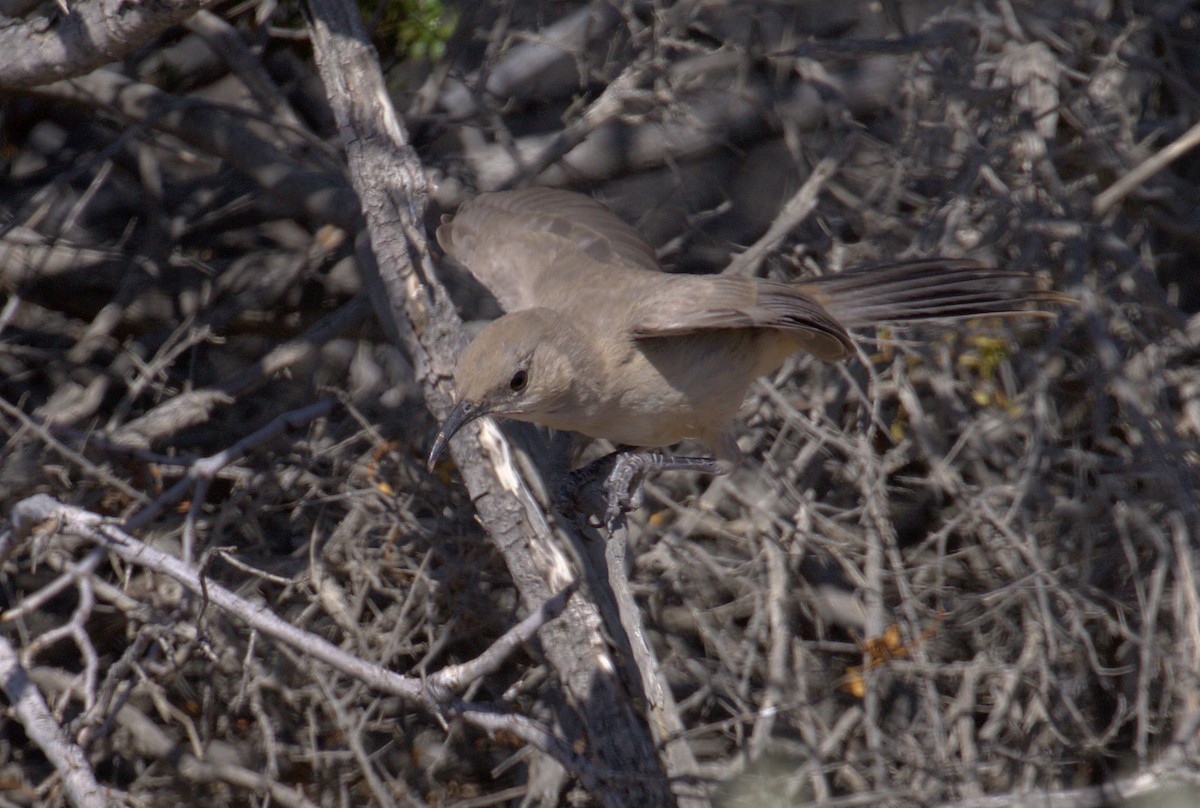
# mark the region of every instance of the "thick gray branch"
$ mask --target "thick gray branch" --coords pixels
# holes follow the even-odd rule
[[[91,0],[69,3],[70,13],[66,15],[54,4],[43,4],[42,10],[26,19],[0,26],[0,52],[6,55],[0,62],[0,87],[28,88],[87,73],[102,65],[118,60],[153,37],[202,9],[215,4],[214,0],[154,0],[150,2],[128,2],[124,0]]]
[[[424,231],[424,210],[429,182],[388,99],[377,59],[369,45],[354,5],[331,1],[311,3],[313,51],[347,150],[351,176],[370,230],[371,250],[358,250],[363,271],[385,329],[401,342],[411,356],[434,414],[443,417],[450,406],[449,384],[456,357],[465,341],[456,313],[435,277]],[[573,597],[562,619],[546,627],[543,642],[548,659],[570,694],[570,702],[582,712],[589,753],[623,778],[593,795],[607,805],[671,803],[669,789],[646,727],[636,717],[618,683],[600,631],[600,618],[593,604]],[[536,608],[575,576],[567,559],[506,456],[507,445],[493,428],[485,428],[487,462],[474,442],[458,439],[450,448],[482,520],[503,555],[529,609]],[[566,713],[560,718],[569,726],[573,721]]]

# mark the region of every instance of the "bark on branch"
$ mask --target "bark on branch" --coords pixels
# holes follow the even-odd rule
[[[44,9],[19,22],[0,26],[0,51],[6,55],[0,70],[0,87],[27,88],[85,74],[98,67],[118,60],[156,35],[203,9],[215,4],[214,0],[156,0],[152,2],[126,2],[122,0],[96,0],[62,5],[69,8],[69,13],[54,5],[43,4]]]
[[[366,218],[372,248],[358,250],[364,276],[383,326],[410,354],[434,415],[443,417],[450,405],[450,385],[455,359],[464,342],[461,325],[442,286],[435,280],[424,230],[424,212],[428,189],[427,178],[389,101],[377,60],[353,3],[330,1],[309,4],[314,54],[346,148],[351,176]],[[581,715],[574,717],[560,711],[559,722],[569,728],[581,720],[590,754],[619,776],[593,795],[605,805],[671,804],[670,790],[646,727],[639,721],[618,681],[600,629],[600,618],[594,604],[576,597],[543,637],[545,654]],[[450,447],[480,517],[505,559],[528,609],[534,609],[576,577],[560,544],[508,458],[508,446],[493,427],[483,428],[483,446],[459,439]]]

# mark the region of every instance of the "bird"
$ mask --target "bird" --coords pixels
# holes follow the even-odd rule
[[[464,266],[495,296],[505,313],[484,327],[463,351],[455,370],[456,401],[437,433],[427,461],[431,469],[451,438],[467,423],[487,415],[529,422],[607,440],[626,449],[631,462],[615,468],[609,485],[626,486],[650,469],[695,468],[717,474],[730,472],[742,459],[735,440],[736,415],[755,379],[779,368],[790,355],[803,350],[828,363],[855,355],[851,329],[990,315],[1049,314],[1037,307],[1070,299],[1047,288],[1037,275],[1022,270],[993,268],[969,259],[933,258],[877,263],[792,283],[760,278],[664,272],[647,239],[600,202],[584,194],[559,189],[532,187],[478,195],[462,205],[453,217],[444,217],[435,235],[445,254]],[[699,457],[655,452],[685,441],[697,442],[707,454]],[[610,492],[609,517],[636,504],[628,491]]]

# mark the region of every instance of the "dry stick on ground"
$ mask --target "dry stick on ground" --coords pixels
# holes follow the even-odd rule
[[[108,262],[115,263],[127,259],[116,250],[78,246],[60,239],[50,244],[42,233],[17,224],[18,219],[14,218],[0,226],[0,283],[6,289],[20,290],[35,280],[61,280],[65,282],[81,267],[89,267]]]
[[[600,770],[572,751],[570,746],[541,724],[526,717],[462,701],[452,693],[499,669],[512,653],[561,612],[574,589],[567,589],[548,599],[474,660],[444,668],[422,678],[403,676],[349,654],[323,638],[300,629],[274,614],[265,606],[243,598],[197,573],[195,569],[169,554],[149,546],[97,515],[84,509],[60,504],[49,495],[34,495],[13,508],[11,529],[17,540],[49,528],[54,533],[62,532],[91,540],[131,564],[174,578],[196,597],[203,606],[212,605],[247,624],[261,634],[284,643],[317,660],[380,691],[405,698],[437,715],[455,715],[487,731],[506,730],[549,754],[593,790],[601,787]]]
[[[347,711],[342,702],[348,696],[333,684],[318,677],[315,681],[342,734],[376,804],[384,808],[401,804],[423,806],[424,802],[409,786],[403,778],[390,777],[385,783],[370,760],[371,755],[364,746],[361,727],[355,725],[358,715]],[[396,796],[402,801],[397,803]]]
[[[466,341],[447,295],[435,278],[422,224],[428,181],[390,104],[376,56],[368,44],[357,10],[351,3],[331,0],[308,5],[315,58],[347,150],[351,175],[365,212],[372,250],[359,250],[361,268],[385,331],[408,351],[435,415],[442,416],[449,410],[454,358]],[[670,804],[669,784],[645,727],[638,721],[619,682],[600,631],[600,619],[593,604],[574,597],[563,616],[542,632],[543,648],[584,723],[590,754],[619,776],[598,787],[588,783],[594,797],[605,805]],[[485,436],[492,459],[485,461],[474,441],[459,439],[450,448],[482,521],[505,560],[527,608],[534,609],[576,576],[511,463],[503,460],[506,448],[493,426],[472,431]],[[575,719],[564,710],[559,718],[570,732]]]

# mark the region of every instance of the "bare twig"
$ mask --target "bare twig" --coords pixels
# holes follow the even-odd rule
[[[47,495],[37,495],[19,503],[13,511],[13,529],[20,533],[38,529],[39,525],[50,524],[59,530],[89,539],[131,563],[175,579],[203,603],[213,605],[254,629],[382,692],[403,697],[437,714],[447,710],[485,729],[506,728],[555,757],[571,771],[599,789],[601,780],[595,770],[547,729],[523,717],[453,699],[450,693],[475,681],[470,676],[489,673],[535,631],[557,616],[569,593],[562,593],[557,601],[529,617],[496,642],[497,650],[486,653],[480,662],[451,667],[444,678],[436,673],[422,679],[403,676],[354,656],[318,636],[302,630],[283,620],[263,605],[246,600],[215,582],[200,576],[193,568],[168,554],[147,545],[92,512],[58,503]]]
[[[109,803],[106,792],[100,785],[82,750],[68,739],[53,717],[40,693],[30,680],[25,669],[19,664],[17,654],[6,638],[0,637],[0,683],[11,706],[27,735],[55,767],[73,804],[79,808],[101,808]]]
[[[314,420],[329,414],[335,403],[333,399],[324,399],[300,409],[281,414],[264,426],[239,440],[231,446],[215,454],[192,462],[184,476],[148,506],[130,517],[126,525],[127,529],[135,529],[153,520],[166,508],[180,500],[186,493],[188,489],[211,481],[224,468],[255,447],[289,429],[299,429]],[[185,563],[191,563],[190,548],[185,548]],[[197,496],[196,500],[202,500],[204,496]]]
[[[1093,212],[1098,217],[1103,217],[1122,199],[1145,181],[1200,144],[1200,123],[1196,123],[1181,136],[1129,171],[1093,200]]]
[[[836,172],[842,162],[853,148],[854,137],[847,137],[843,143],[832,153],[821,159],[813,169],[808,178],[783,207],[764,235],[754,244],[734,259],[723,272],[732,275],[753,275],[765,257],[785,239],[787,235],[809,216],[815,208],[823,186]]]
[[[662,678],[658,660],[648,641],[638,605],[629,587],[626,559],[626,549],[629,538],[624,516],[618,519],[617,529],[610,531],[606,539],[606,559],[609,585],[615,598],[620,620],[620,628],[640,679],[639,683],[649,716],[649,725],[657,747],[662,750],[666,772],[675,787],[675,797],[680,806],[701,806],[710,804],[702,792],[696,790],[697,763],[685,737],[685,727],[668,684]]]

